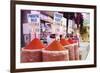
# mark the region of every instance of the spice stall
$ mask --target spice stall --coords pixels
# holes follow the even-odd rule
[[[77,30],[79,31],[79,27],[75,26],[77,25],[76,21],[75,23],[76,13],[64,12],[46,11],[35,11],[31,10],[26,13],[27,17],[27,22],[23,23],[23,31],[25,44],[21,49],[21,62],[39,62],[56,61],[73,61],[80,60],[80,54],[79,39],[81,37],[76,35],[78,34],[74,31]],[[65,36],[63,38],[59,37],[61,36]],[[75,38],[77,37],[78,39]]]

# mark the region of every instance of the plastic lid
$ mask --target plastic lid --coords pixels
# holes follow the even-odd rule
[[[55,51],[61,51],[66,49],[61,45],[59,41],[55,40],[44,50]]]
[[[69,45],[70,44],[69,41],[68,41],[65,39],[61,39],[60,42],[63,46]]]
[[[37,49],[41,49],[45,47],[44,44],[39,40],[41,39],[35,38],[23,49],[28,49],[32,50]]]

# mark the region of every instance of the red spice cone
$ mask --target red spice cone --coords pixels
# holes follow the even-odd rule
[[[55,40],[44,50],[55,51],[60,51],[65,50],[63,46],[61,45],[59,41]]]
[[[24,49],[34,50],[39,49],[41,49],[45,47],[43,43],[37,38],[36,38],[32,40]]]
[[[43,50],[43,61],[67,61],[69,58],[68,54],[68,50],[67,50],[61,45],[59,41],[55,40],[48,46],[48,47]]]
[[[61,39],[60,42],[63,46],[66,46],[71,44],[65,39]]]
[[[21,56],[21,61],[22,63],[31,62],[41,62],[42,60],[42,50],[44,47],[43,43],[37,38],[36,38],[32,40],[26,47],[22,49]]]

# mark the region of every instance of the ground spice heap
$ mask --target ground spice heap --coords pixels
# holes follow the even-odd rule
[[[63,46],[61,45],[59,41],[55,40],[44,50],[55,51],[60,51],[65,50]]]
[[[35,49],[41,49],[45,47],[44,44],[39,40],[41,39],[35,38],[23,49],[28,49],[32,50]]]
[[[70,44],[69,41],[68,41],[65,39],[61,39],[60,42],[63,46],[69,45]]]
[[[71,44],[75,43],[74,42],[70,37],[67,41]]]
[[[77,43],[77,40],[72,40],[74,39],[69,38],[67,41],[71,44]]]

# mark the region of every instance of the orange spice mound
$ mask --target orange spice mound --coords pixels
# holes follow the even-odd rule
[[[29,50],[37,49],[41,49],[45,47],[43,43],[37,38],[35,38],[23,49],[31,49]]]
[[[60,42],[63,46],[69,45],[70,44],[69,41],[68,41],[65,39],[61,39]]]
[[[44,50],[55,51],[60,51],[65,50],[63,46],[61,45],[59,41],[55,40]]]

